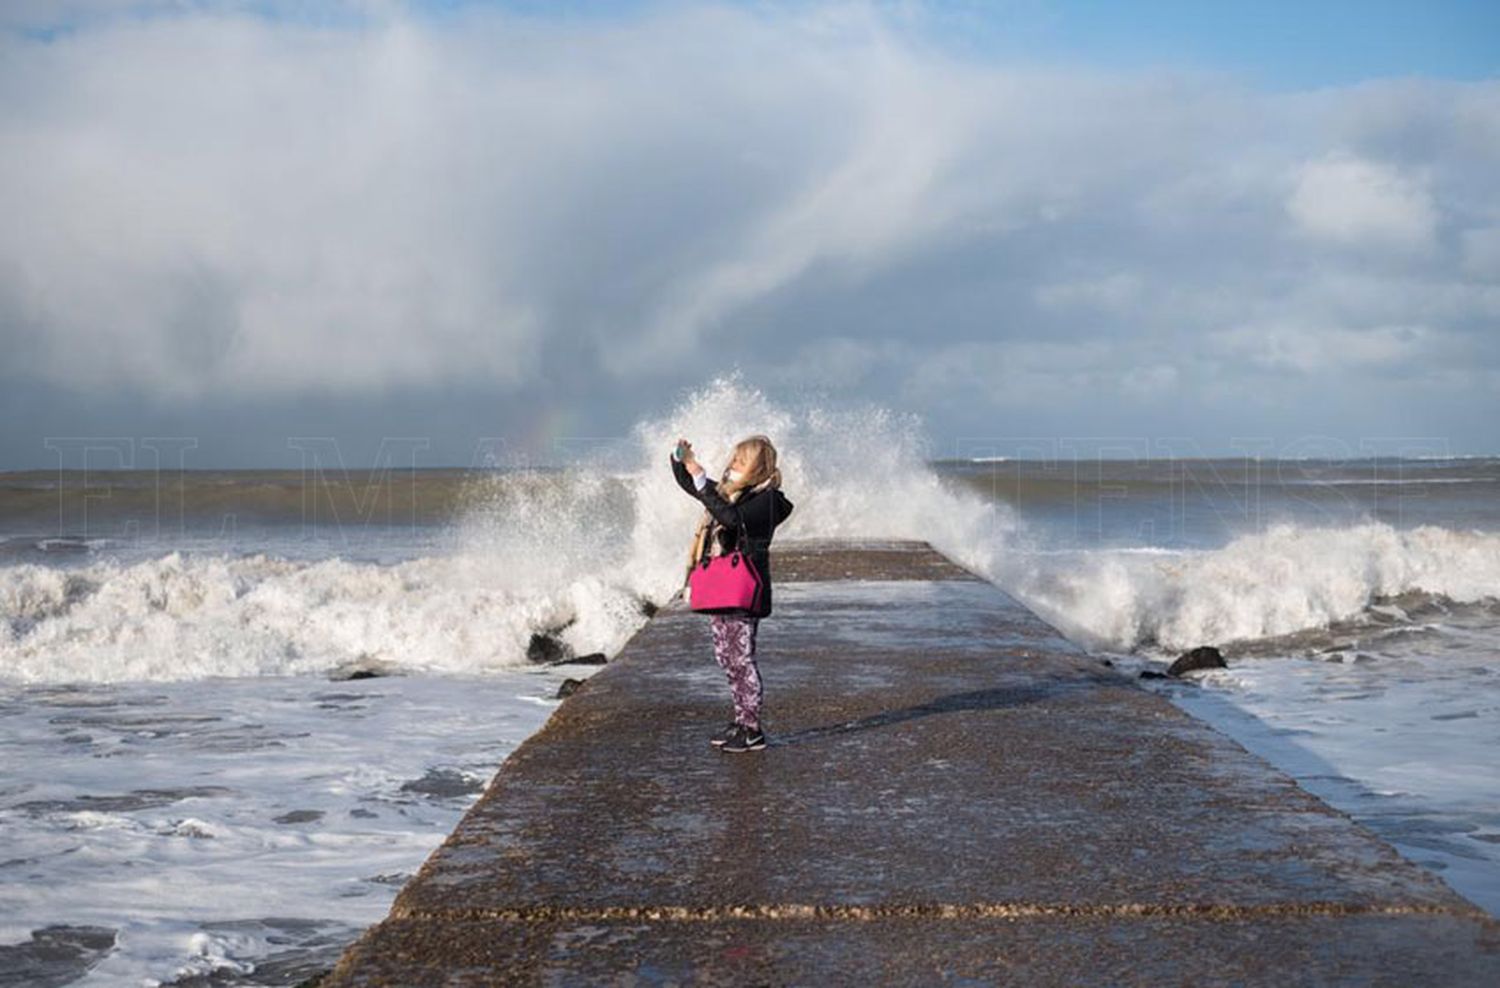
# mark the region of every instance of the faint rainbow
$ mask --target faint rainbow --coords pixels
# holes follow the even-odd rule
[[[542,406],[535,409],[533,415],[523,423],[517,438],[518,452],[528,457],[536,464],[552,465],[570,462],[586,454],[590,446],[598,444],[598,438],[588,434],[583,417],[576,409],[566,406]]]

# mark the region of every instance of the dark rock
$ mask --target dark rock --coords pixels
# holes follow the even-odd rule
[[[10,808],[36,816],[47,813],[91,811],[113,813],[159,808],[184,800],[196,798],[213,798],[231,794],[233,790],[215,785],[166,789],[135,790],[127,794],[113,795],[81,795],[71,799],[26,801]]]
[[[86,925],[52,925],[32,931],[30,940],[13,944],[0,944],[0,985],[64,985],[78,980],[116,947],[117,931],[112,928]]]
[[[314,822],[324,817],[324,812],[317,810],[295,810],[274,818],[273,821],[279,824],[292,824]]]
[[[571,647],[550,633],[533,633],[528,644],[526,656],[529,662],[554,664],[571,660],[573,654]]]
[[[561,640],[560,634],[576,622],[576,617],[556,625],[540,629],[531,635],[527,648],[527,660],[534,663],[554,663],[568,660],[573,656],[572,648]]]
[[[557,699],[562,699],[572,695],[583,685],[583,680],[573,678],[569,678],[564,680],[559,686],[556,695]]]
[[[1164,679],[1169,678],[1166,674],[1158,671],[1150,670],[1144,670],[1139,673],[1139,678],[1144,679]]]
[[[1113,667],[1114,663],[1109,659],[1105,658],[1100,660],[1101,665],[1108,667]]]
[[[595,652],[579,656],[574,656],[557,662],[549,663],[553,665],[571,664],[586,665],[602,665],[607,663],[607,656],[601,652]]]
[[[439,798],[453,798],[481,792],[485,789],[485,782],[453,769],[431,768],[422,778],[405,782],[401,787],[402,791],[419,793]]]
[[[1167,676],[1177,677],[1187,672],[1203,669],[1228,667],[1220,651],[1214,646],[1201,646],[1179,656],[1166,671]]]
[[[363,653],[357,658],[339,665],[330,672],[329,677],[330,681],[349,681],[383,677],[397,674],[398,668],[395,663],[379,659]]]

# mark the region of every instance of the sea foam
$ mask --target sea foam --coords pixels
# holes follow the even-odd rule
[[[1457,531],[1430,525],[1401,530],[1381,521],[1325,527],[1280,523],[1238,538],[1219,549],[1162,554],[1104,550],[1031,556],[1022,553],[998,559],[993,576],[1071,638],[1092,647],[1126,651],[1145,646],[1178,649],[1279,636],[1356,617],[1380,598],[1418,591],[1465,603],[1500,596],[1500,536],[1476,531]]]

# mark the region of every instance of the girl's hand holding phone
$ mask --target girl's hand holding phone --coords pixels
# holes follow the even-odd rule
[[[692,449],[691,443],[685,439],[680,438],[674,452],[674,456],[686,466],[694,473],[698,472],[696,459]]]

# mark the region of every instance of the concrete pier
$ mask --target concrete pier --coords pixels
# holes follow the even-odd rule
[[[325,984],[342,986],[542,984],[907,985],[965,984],[1500,985],[1500,923],[1238,744],[1091,658],[1014,600],[919,542],[780,543],[772,549],[777,608],[758,631],[767,749],[726,755],[706,743],[729,715],[728,690],[712,656],[706,620],[676,601],[657,615],[502,765],[490,787],[396,899],[389,916],[351,946]]]

